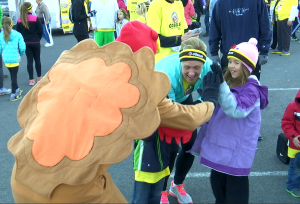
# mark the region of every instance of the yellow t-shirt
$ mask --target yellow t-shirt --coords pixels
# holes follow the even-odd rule
[[[280,1],[277,5],[275,9],[275,15],[278,16],[278,20],[283,20],[288,19],[290,15],[291,9],[292,6],[296,6],[297,8],[298,4],[298,0],[280,0]]]
[[[152,173],[150,172],[145,172],[136,170],[135,173],[135,180],[140,182],[151,183],[151,184],[156,183],[163,178],[171,174],[170,173],[169,167],[168,167],[163,170],[164,171]]]
[[[159,34],[166,37],[176,36],[180,36],[184,34],[184,30],[188,27],[184,15],[184,8],[182,2],[177,0],[174,0],[174,3],[170,3],[165,0],[154,0],[150,5],[147,15],[147,25],[153,29]],[[171,47],[167,48],[161,47],[160,52],[156,54],[155,58],[156,62],[160,61],[163,58],[171,54],[177,53],[176,51],[172,51]]]
[[[139,16],[137,20],[145,24],[146,24],[146,20],[144,16]]]
[[[293,149],[289,147],[288,148],[288,157],[293,158],[295,158],[295,155],[300,152],[300,150]]]
[[[183,76],[182,78],[182,81],[184,89],[184,95],[189,95],[194,89],[195,85],[197,81],[196,81],[192,83],[190,83],[187,81],[186,80]]]
[[[8,68],[10,68],[19,66],[19,63],[5,63],[5,66]]]
[[[127,3],[127,10],[129,11],[130,15],[130,21],[136,20],[138,19],[140,15],[136,13],[136,8],[139,3],[146,2],[146,0],[128,0]]]

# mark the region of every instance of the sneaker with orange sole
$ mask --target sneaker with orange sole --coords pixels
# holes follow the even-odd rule
[[[166,191],[162,191],[161,193],[161,197],[160,204],[169,204],[168,197],[168,192]]]
[[[191,196],[188,194],[186,192],[184,188],[184,184],[178,185],[179,186],[174,186],[174,181],[172,181],[171,184],[169,192],[169,196],[170,195],[177,198],[178,202],[178,203],[183,204],[193,204],[193,202]]]

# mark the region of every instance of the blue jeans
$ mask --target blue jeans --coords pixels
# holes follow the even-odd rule
[[[210,28],[209,15],[209,11],[205,11],[205,17],[204,21],[206,29],[206,33],[209,33]]]
[[[162,178],[161,180],[156,183],[152,184],[144,182],[135,181],[134,184],[134,189],[131,203],[136,204],[136,203],[145,204],[149,203],[150,204],[160,204],[161,194],[163,187],[165,178]]]
[[[288,180],[286,184],[286,189],[290,191],[295,190],[300,188],[300,169],[298,168],[297,167],[294,162],[296,160],[293,158],[290,159],[288,174]]]
[[[50,38],[48,32],[50,32],[50,28],[51,20],[49,20],[49,24],[42,24],[43,30],[43,36],[46,41],[46,42],[50,44]],[[46,27],[47,26],[48,31],[47,33]]]

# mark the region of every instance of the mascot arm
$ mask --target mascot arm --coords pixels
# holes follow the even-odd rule
[[[183,105],[172,101],[168,99],[164,99],[163,101],[158,104],[158,107],[161,119],[161,123],[160,126],[168,127],[173,128],[185,130],[194,130],[206,122],[211,118],[214,108],[214,104],[210,102],[205,102],[195,105]]]

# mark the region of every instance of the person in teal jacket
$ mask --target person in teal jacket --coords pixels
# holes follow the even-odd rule
[[[181,52],[167,56],[155,64],[155,70],[166,73],[169,77],[171,84],[171,89],[167,97],[172,101],[187,105],[196,104],[202,102],[201,96],[203,87],[203,78],[207,73],[211,71],[210,67],[212,63],[210,59],[206,57],[206,44],[198,38],[193,37],[181,43]],[[160,200],[166,202],[166,198],[168,194],[177,198],[180,203],[193,203],[191,196],[185,192],[183,182],[192,165],[195,157],[189,153],[186,153],[192,146],[197,135],[197,130],[195,130],[190,138],[185,137],[181,139],[173,139],[171,142],[171,146],[169,154],[169,166],[170,172],[172,171],[178,151],[180,141],[181,143],[181,149],[176,161],[176,169],[174,179],[171,183],[169,194],[166,190],[168,180],[166,176],[162,195]],[[199,96],[197,100],[193,102],[192,92],[198,91]]]
[[[0,54],[2,55],[3,59],[4,62],[10,73],[11,77],[11,81],[12,87],[10,99],[12,101],[14,101],[22,98],[21,95],[22,90],[18,87],[17,80],[17,75],[19,67],[20,56],[21,56],[25,53],[26,49],[26,45],[22,36],[20,33],[12,29],[13,23],[11,18],[7,17],[3,17],[2,21],[3,27],[3,32],[0,33]]]
[[[3,72],[2,57],[0,54],[0,96],[3,96],[5,94],[9,94],[11,93],[11,89],[6,89],[8,88],[4,87],[3,80],[4,77]],[[2,29],[2,23],[3,13],[1,9],[0,9],[0,33]],[[0,3],[0,8],[1,8],[1,4]]]

